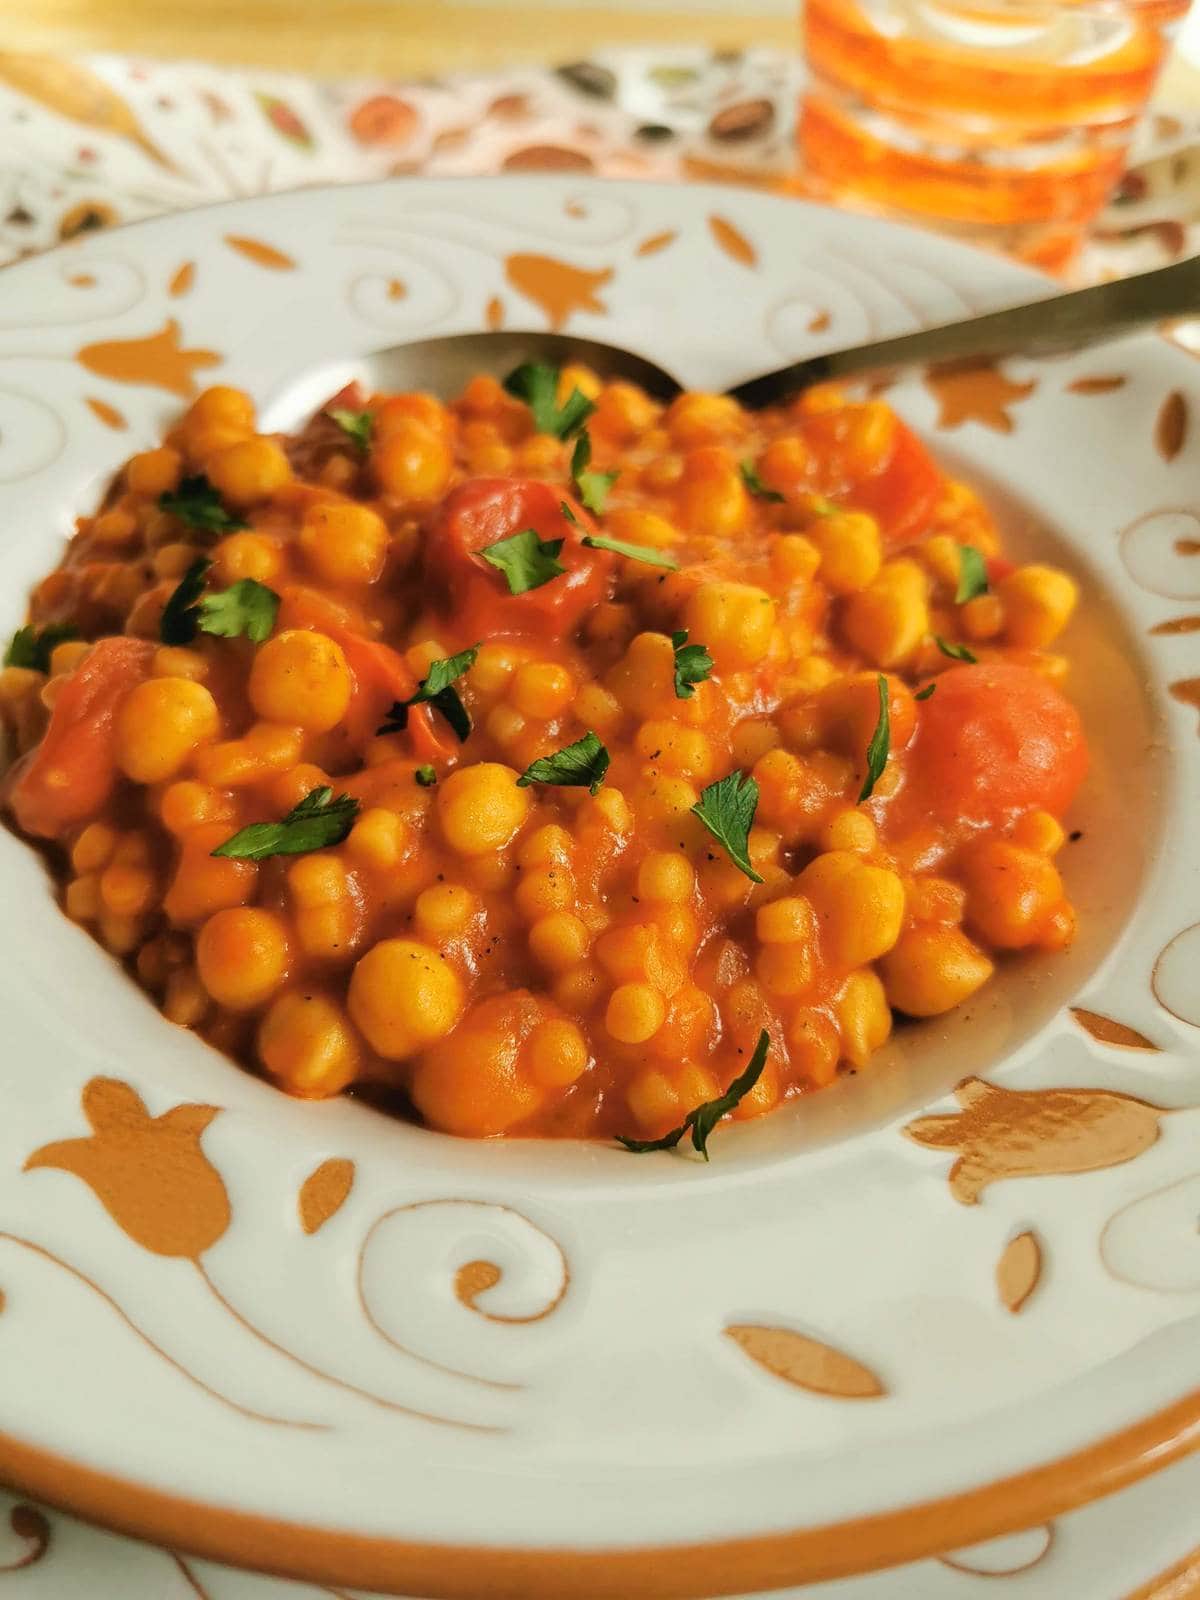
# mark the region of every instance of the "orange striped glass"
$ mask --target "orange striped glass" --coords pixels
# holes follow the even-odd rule
[[[995,244],[1052,269],[1064,265],[1121,174],[1131,133],[1160,69],[1172,32],[1191,0],[805,0],[802,26],[810,79],[800,118],[800,156],[807,190],[828,198],[949,228]]]

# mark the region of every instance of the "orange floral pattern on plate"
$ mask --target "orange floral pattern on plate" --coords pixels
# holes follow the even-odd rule
[[[222,358],[217,352],[203,348],[185,349],[180,345],[180,326],[176,319],[170,317],[161,330],[141,337],[99,342],[83,346],[77,353],[76,360],[88,371],[117,382],[158,387],[182,398],[189,398],[197,392],[194,370],[220,365]]]
[[[200,1137],[220,1111],[211,1105],[181,1104],[153,1118],[134,1088],[116,1079],[94,1078],[84,1087],[82,1105],[93,1134],[44,1145],[27,1159],[24,1170],[53,1167],[76,1175],[91,1188],[115,1222],[130,1239],[154,1254],[196,1260],[223,1236],[232,1218],[225,1184],[200,1147]]]
[[[1130,1161],[1154,1144],[1159,1135],[1159,1122],[1168,1110],[1115,1091],[1083,1089],[1007,1090],[975,1077],[960,1082],[954,1093],[962,1109],[958,1114],[926,1116],[906,1124],[901,1131],[913,1141],[931,1148],[960,1151],[949,1173],[950,1192],[963,1204],[976,1204],[984,1188],[1000,1179],[1093,1171]]]

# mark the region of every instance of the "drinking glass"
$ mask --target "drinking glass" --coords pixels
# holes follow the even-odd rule
[[[809,194],[939,226],[990,243],[1055,271],[1065,266],[1121,174],[1133,128],[1155,83],[1174,29],[1191,0],[804,0],[802,27],[810,81],[801,108],[799,139],[802,181]]]

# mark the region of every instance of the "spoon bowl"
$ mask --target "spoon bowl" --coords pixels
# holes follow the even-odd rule
[[[1149,272],[883,340],[817,355],[731,386],[727,393],[751,409],[782,402],[816,382],[839,378],[878,379],[929,364],[1051,354],[1110,341],[1167,318],[1200,312],[1200,258],[1191,258]],[[670,372],[644,356],[610,343],[553,332],[479,331],[392,346],[352,361],[328,363],[299,375],[265,407],[264,425],[273,430],[292,429],[353,379],[372,392],[426,390],[448,401],[481,371],[500,378],[524,361],[559,367],[579,362],[606,379],[635,383],[653,397],[666,403],[685,388]]]

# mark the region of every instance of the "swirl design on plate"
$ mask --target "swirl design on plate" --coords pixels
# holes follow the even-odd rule
[[[1174,600],[1200,600],[1200,515],[1188,507],[1166,507],[1145,513],[1126,526],[1119,535],[1119,547],[1121,558],[1130,575],[1139,586],[1151,593]]]
[[[433,326],[454,316],[462,304],[462,287],[443,265],[406,242],[378,245],[379,250],[399,263],[403,276],[398,276],[395,262],[355,274],[348,284],[346,293],[348,306],[362,320],[397,338],[407,337],[417,330]]]
[[[360,1387],[306,1359],[254,1323],[216,1282],[202,1257],[224,1237],[234,1218],[223,1178],[200,1146],[201,1136],[221,1111],[209,1105],[178,1105],[153,1118],[136,1090],[117,1079],[90,1079],[82,1095],[82,1107],[93,1133],[43,1146],[26,1159],[25,1170],[56,1169],[76,1175],[89,1187],[126,1236],[152,1254],[189,1262],[216,1303],[244,1332],[308,1375],[370,1405],[411,1418],[479,1432],[501,1431],[491,1424],[477,1423],[424,1410]],[[100,1294],[140,1337],[186,1376],[200,1382],[142,1332],[102,1288],[65,1262],[25,1240],[12,1239],[55,1262]]]
[[[0,388],[0,483],[11,483],[44,470],[62,454],[67,440],[67,427],[57,411],[43,399],[20,390],[5,386]]]
[[[42,1511],[33,1505],[23,1502],[12,1505],[8,1515],[8,1522],[12,1533],[25,1548],[13,1559],[0,1559],[0,1575],[21,1571],[35,1565],[44,1558],[51,1544],[52,1534],[50,1523]]]
[[[1112,1215],[1104,1226],[1099,1247],[1102,1261],[1111,1275],[1121,1283],[1166,1294],[1200,1293],[1200,1172],[1196,1172],[1135,1198]]]
[[[638,225],[638,209],[633,200],[625,196],[589,193],[585,195],[567,195],[562,203],[566,225],[518,218],[509,213],[474,207],[464,211],[445,204],[402,206],[390,214],[348,218],[345,226],[371,231],[377,240],[380,233],[406,233],[425,240],[434,229],[440,239],[494,255],[501,253],[480,233],[482,228],[496,230],[502,237],[524,241],[534,240],[571,247],[608,248],[628,238]]]
[[[1181,930],[1164,948],[1155,963],[1151,980],[1152,990],[1159,1003],[1178,1020],[1200,1028],[1200,983],[1196,982],[1200,969],[1200,922]]]
[[[981,1578],[1000,1578],[1013,1577],[1030,1572],[1046,1559],[1054,1545],[1056,1530],[1053,1522],[938,1557],[940,1563],[953,1570]]]
[[[135,307],[146,297],[148,287],[144,271],[136,263],[120,258],[88,254],[82,261],[76,253],[69,253],[56,262],[57,291],[48,297],[43,283],[39,288],[36,301],[23,307],[19,302],[20,286],[5,298],[5,308],[10,314],[0,325],[0,334],[24,334],[40,329],[70,328],[119,317]],[[14,306],[19,307],[19,315],[11,315]]]
[[[423,1354],[413,1341],[432,1342],[436,1339],[428,1298],[416,1304],[412,1284],[426,1284],[446,1323],[442,1344],[461,1345],[451,1318],[454,1302],[494,1325],[525,1325],[545,1320],[559,1307],[570,1286],[570,1269],[561,1245],[523,1214],[504,1204],[464,1199],[442,1199],[396,1207],[380,1216],[369,1230],[359,1254],[358,1285],[363,1312],[373,1329],[394,1349],[433,1368],[494,1388],[519,1390],[524,1384],[480,1376]]]

